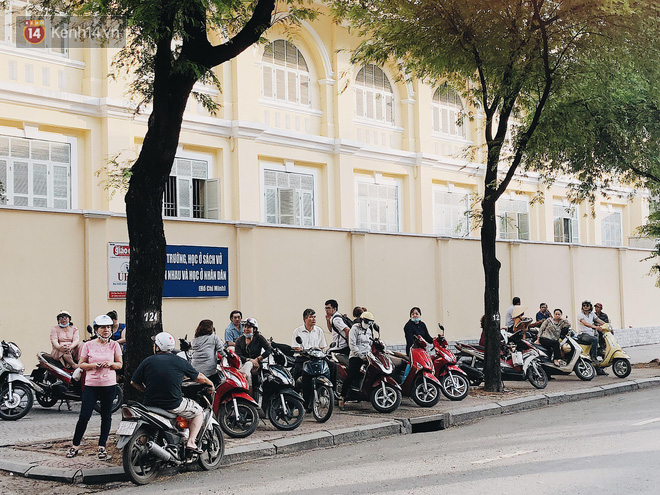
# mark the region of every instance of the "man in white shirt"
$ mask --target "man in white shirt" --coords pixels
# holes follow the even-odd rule
[[[293,349],[298,352],[314,348],[319,348],[325,351],[327,347],[325,336],[323,330],[316,325],[316,314],[313,309],[309,308],[304,310],[303,315],[303,325],[297,328],[293,331],[292,342]],[[305,401],[305,406],[309,413],[311,407],[310,400],[312,395],[311,384],[311,377],[303,375],[303,364],[309,359],[297,353],[295,363],[292,371],[292,375],[295,380],[302,375],[303,379],[302,384],[303,397]],[[336,375],[337,371],[336,364],[331,361],[327,361],[330,369],[330,379],[336,389]],[[299,336],[301,343],[296,340]]]

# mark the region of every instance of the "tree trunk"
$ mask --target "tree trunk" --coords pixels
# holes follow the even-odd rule
[[[162,203],[164,188],[169,176],[176,153],[184,110],[195,79],[172,76],[168,74],[162,76],[156,71],[154,87],[159,89],[154,94],[153,107],[143,145],[138,158],[133,167],[128,191],[125,198],[130,250],[130,262],[127,286],[126,313],[127,351],[124,358],[125,374],[124,400],[137,399],[137,390],[130,386],[130,378],[139,364],[154,352],[151,337],[162,331],[162,297],[166,259],[166,241],[164,233],[162,215]]]
[[[502,387],[500,363],[500,328],[501,324],[499,310],[499,273],[501,265],[496,256],[497,221],[495,213],[496,199],[496,191],[488,184],[494,184],[493,180],[488,180],[487,172],[485,193],[482,203],[482,210],[483,214],[481,232],[482,261],[485,275],[484,304],[486,344],[484,371],[485,379],[485,391],[501,391]],[[492,170],[489,166],[487,170]]]

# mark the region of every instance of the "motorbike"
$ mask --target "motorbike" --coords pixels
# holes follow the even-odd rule
[[[285,366],[287,357],[274,345],[271,357],[262,362],[256,375],[256,381],[253,377],[253,395],[259,406],[275,428],[282,430],[292,430],[298,427],[303,421],[305,412],[302,397],[294,388],[294,381],[291,374]],[[270,341],[272,346],[272,337]]]
[[[214,414],[222,429],[228,435],[235,438],[244,438],[249,436],[257,429],[259,422],[259,405],[249,394],[249,387],[246,377],[239,371],[240,365],[240,359],[234,352],[225,345],[223,352],[218,354],[218,372],[225,377],[217,387],[213,407]],[[228,365],[223,365],[225,360]]]
[[[416,336],[415,340],[410,349],[410,355],[387,350],[386,353],[391,356],[395,367],[392,375],[402,388],[402,394],[411,397],[416,404],[421,407],[431,407],[438,403],[440,397],[441,383],[434,374],[434,364],[429,354],[426,350],[427,344],[421,336]]]
[[[23,417],[29,412],[33,405],[33,394],[32,390],[39,391],[40,387],[32,382],[23,375],[24,370],[24,366],[20,360],[21,352],[19,347],[14,342],[5,342],[4,339],[1,343],[0,372],[0,419],[7,420],[17,420]]]
[[[439,324],[441,332],[437,337],[433,339],[433,344],[435,351],[435,356],[433,357],[434,371],[436,377],[438,378],[443,395],[450,400],[455,401],[463,400],[469,393],[470,386],[468,374],[457,365],[457,358],[449,348],[449,344],[444,336],[444,328]]]
[[[555,365],[553,361],[549,359],[550,351],[540,344],[533,344],[539,351],[540,363],[548,375],[567,375],[574,372],[577,377],[585,381],[589,381],[593,379],[595,375],[595,369],[587,352],[586,354],[580,345],[569,331],[560,343],[560,347],[564,354],[565,359],[559,360],[559,366]]]
[[[189,435],[189,420],[159,408],[146,406],[132,401],[122,408],[122,419],[116,432],[118,437],[117,447],[123,449],[122,460],[124,471],[131,481],[139,486],[153,481],[161,469],[168,467],[184,467],[197,462],[203,470],[212,470],[220,465],[224,452],[224,441],[221,428],[214,417],[212,407],[215,391],[195,382],[184,382],[182,389],[184,396],[195,400],[204,407],[203,424],[195,441],[203,453],[198,454],[187,449],[186,445]]]
[[[360,376],[348,392],[347,400],[369,400],[376,411],[383,413],[390,413],[397,409],[402,399],[402,389],[392,376],[394,366],[392,361],[385,351],[385,345],[380,338],[373,338],[371,344],[371,350],[367,354],[367,363],[363,364],[360,371]],[[346,379],[348,373],[349,359],[346,355],[334,354],[338,361],[338,380],[342,382]]]
[[[610,324],[607,323],[601,326],[601,331],[604,344],[602,351],[599,348],[599,357],[602,357],[602,360],[593,363],[594,367],[603,368],[612,366],[612,370],[617,377],[622,378],[626,378],[631,372],[631,367],[630,358],[623,350],[614,336],[614,332]],[[580,344],[583,352],[588,354],[590,349],[590,344]]]
[[[31,380],[40,387],[35,393],[37,401],[43,408],[50,408],[60,401],[60,408],[64,402],[71,411],[70,401],[81,401],[84,378],[84,371],[79,381],[72,378],[73,370],[63,366],[59,360],[53,358],[50,354],[40,351],[37,355],[38,364],[31,374]],[[113,401],[111,409],[113,413],[120,408],[123,400],[122,384],[118,383],[116,396]],[[93,409],[100,413],[101,408],[98,400]],[[121,375],[117,374],[117,378],[119,383]]]
[[[548,378],[539,360],[539,352],[532,344],[523,344],[523,332],[516,332],[510,335],[505,328],[501,332],[503,343],[500,358],[501,375],[503,381],[514,380],[528,380],[535,388],[542,389],[546,387]],[[459,351],[460,358],[464,365],[460,368],[464,370],[468,367],[483,372],[485,360],[485,351],[484,347],[457,342],[456,346]]]
[[[296,380],[296,389],[302,393],[304,377],[308,377],[311,382],[313,396],[312,397],[311,411],[317,422],[322,423],[326,422],[332,415],[334,407],[334,398],[333,385],[330,379],[330,370],[327,360],[328,358],[325,352],[319,348],[311,348],[309,349],[304,349],[299,353],[308,359],[303,364],[302,374],[304,374]],[[302,339],[298,336],[296,340],[302,347]],[[275,344],[281,349],[281,344]]]

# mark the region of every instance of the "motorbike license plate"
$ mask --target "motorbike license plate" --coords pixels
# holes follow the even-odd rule
[[[131,421],[121,421],[117,429],[116,434],[125,436],[132,435],[135,430],[137,426],[137,422]]]

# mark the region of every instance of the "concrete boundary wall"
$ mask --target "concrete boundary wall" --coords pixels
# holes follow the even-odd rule
[[[404,343],[403,329],[412,306],[422,307],[422,317],[432,334],[436,334],[438,321],[443,323],[448,341],[478,339],[483,305],[483,272],[478,239],[461,239],[409,234],[386,234],[344,229],[274,227],[259,224],[216,221],[166,220],[165,229],[169,244],[229,247],[229,298],[165,299],[163,310],[164,328],[177,336],[192,335],[197,324],[203,318],[212,318],[220,335],[229,322],[229,312],[236,308],[258,319],[264,335],[289,343],[293,329],[302,323],[302,311],[309,306],[318,312],[318,324],[325,329],[323,304],[327,298],[338,299],[341,311],[350,314],[354,305],[365,306],[376,315],[384,340],[391,345]],[[108,242],[127,242],[126,217],[108,212],[53,212],[0,208],[0,229],[7,234],[0,246],[0,257],[4,284],[0,284],[0,314],[2,339],[15,341],[23,349],[26,368],[34,365],[36,351],[50,349],[48,331],[60,309],[68,309],[80,331],[97,315],[115,308],[124,322],[124,300],[108,300]],[[562,309],[574,326],[581,299],[602,302],[615,328],[625,327],[616,334],[623,345],[659,342],[660,292],[648,274],[651,263],[643,260],[650,250],[529,242],[498,242],[497,253],[502,265],[500,275],[501,313],[505,312],[513,295],[520,296],[528,308],[526,315],[534,316],[541,301]]]

